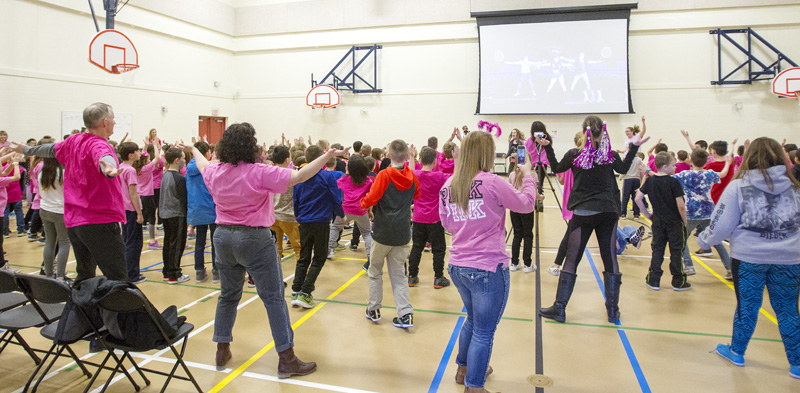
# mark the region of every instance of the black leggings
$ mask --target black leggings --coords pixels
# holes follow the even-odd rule
[[[618,265],[616,257],[616,230],[618,219],[618,214],[613,212],[606,212],[588,216],[574,215],[569,224],[568,230],[567,249],[563,270],[570,273],[575,273],[578,265],[582,257],[591,233],[594,231],[599,244],[599,248],[604,267],[605,272],[618,273]]]

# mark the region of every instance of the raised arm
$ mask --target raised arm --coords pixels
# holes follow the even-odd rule
[[[292,186],[296,184],[304,182],[312,177],[322,169],[330,158],[337,156],[344,156],[349,151],[350,147],[348,147],[343,150],[338,150],[330,149],[323,155],[303,167],[298,171],[292,171],[289,185]]]
[[[725,165],[723,169],[719,174],[720,178],[725,178],[728,174],[729,171],[732,164],[733,158],[732,153],[730,153],[724,156],[725,164]]]
[[[695,145],[691,140],[687,131],[683,130],[680,130],[681,134],[684,138],[685,139],[690,150],[689,149],[690,153],[695,147]]]

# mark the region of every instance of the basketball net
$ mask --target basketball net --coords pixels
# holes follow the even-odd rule
[[[133,86],[134,84],[135,77],[138,71],[139,66],[135,64],[119,64],[112,67],[112,73],[121,74],[122,76],[123,85],[128,86]]]

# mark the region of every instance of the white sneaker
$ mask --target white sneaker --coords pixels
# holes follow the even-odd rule
[[[688,275],[695,275],[696,273],[696,272],[693,266],[686,266],[684,269],[685,273]]]
[[[536,265],[530,265],[532,266],[528,266],[524,267],[524,272],[526,273],[530,273],[536,270]]]
[[[328,253],[327,259],[332,259],[335,255],[335,251],[334,249],[330,249],[329,254]]]
[[[168,284],[175,284],[184,282],[189,281],[190,278],[189,275],[184,274],[179,277],[175,279],[170,279],[168,280]]]
[[[519,264],[510,264],[509,266],[509,270],[511,271],[515,271],[519,270]]]
[[[559,276],[560,274],[560,268],[558,265],[554,265],[547,268],[547,271],[554,276]]]

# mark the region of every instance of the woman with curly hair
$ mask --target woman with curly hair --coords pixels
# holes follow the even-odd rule
[[[328,160],[336,155],[343,155],[348,150],[340,151],[330,150],[299,170],[295,170],[258,163],[258,147],[253,126],[248,123],[236,123],[227,128],[215,149],[219,162],[210,163],[198,149],[192,146],[182,145],[183,150],[192,153],[198,168],[216,204],[216,219],[217,229],[213,236],[217,254],[217,267],[220,273],[221,289],[216,312],[213,341],[217,342],[216,365],[219,370],[224,369],[231,356],[230,343],[233,339],[232,332],[243,287],[245,272],[249,273],[266,308],[272,334],[279,357],[278,378],[284,378],[309,374],[316,370],[316,362],[303,362],[296,357],[293,350],[293,333],[284,294],[283,278],[274,236],[270,229],[275,220],[272,194],[284,192],[288,186],[304,182],[320,171]]]

